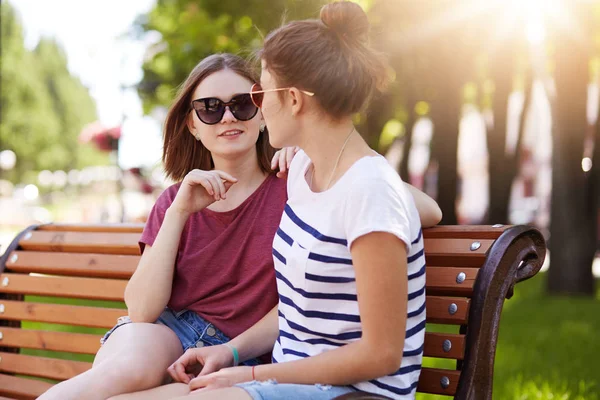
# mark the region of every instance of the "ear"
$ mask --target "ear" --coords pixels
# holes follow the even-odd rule
[[[188,129],[196,139],[197,133],[198,135],[197,130],[194,123],[194,112],[192,111],[190,112],[189,112],[187,117],[186,118],[186,124],[188,128]]]
[[[296,116],[301,113],[305,104],[305,100],[303,97],[301,92],[296,88],[293,87],[289,89],[289,97],[291,104],[292,116]]]

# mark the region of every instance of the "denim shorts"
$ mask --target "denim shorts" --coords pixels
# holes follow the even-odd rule
[[[251,396],[253,400],[287,400],[291,399],[298,400],[329,400],[350,393],[357,391],[349,386],[338,386],[322,385],[318,384],[314,385],[296,384],[280,384],[272,380],[267,381],[255,381],[243,383],[235,386],[242,388]]]
[[[201,317],[193,311],[185,310],[176,312],[166,307],[155,323],[164,325],[172,330],[178,337],[182,346],[183,352],[191,348],[218,345],[231,341],[226,335],[212,324]],[[131,319],[127,316],[118,317],[117,324],[104,335],[100,341],[103,345],[111,334],[120,327],[127,324],[132,323]],[[257,359],[251,359],[239,364],[248,366],[259,365],[261,362]]]

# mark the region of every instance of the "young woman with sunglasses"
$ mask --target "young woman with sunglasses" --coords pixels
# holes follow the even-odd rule
[[[248,93],[258,77],[245,61],[234,55],[220,54],[208,57],[199,63],[183,84],[170,110],[165,124],[163,161],[167,174],[179,183],[170,187],[159,197],[151,213],[139,243],[143,253],[136,271],[128,284],[125,295],[128,312],[104,338],[91,370],[53,387],[41,399],[104,399],[118,394],[138,391],[158,386],[168,378],[167,367],[188,349],[224,344],[226,362],[231,363],[240,356],[234,346],[226,347],[227,342],[256,323],[278,303],[272,252],[272,243],[287,199],[285,179],[277,179],[272,170],[279,168],[278,176],[284,175],[295,151],[292,147],[274,154],[260,112]],[[433,225],[439,221],[439,208],[431,199],[415,189],[414,194],[422,206],[425,223]],[[246,360],[245,365],[258,365],[261,354]],[[211,366],[207,364],[203,371],[209,371]]]

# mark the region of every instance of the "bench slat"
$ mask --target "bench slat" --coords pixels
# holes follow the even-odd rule
[[[494,241],[485,239],[478,240],[479,246],[476,250],[471,250],[471,246],[476,241],[469,239],[442,239],[435,238],[424,240],[425,253],[427,264],[434,266],[452,266],[475,267],[481,267],[485,260],[487,250],[490,248]]]
[[[0,364],[0,371],[12,373],[52,379],[63,380],[67,379],[86,371],[91,368],[92,364],[85,362],[65,360],[43,357],[32,356],[10,353],[0,352],[1,361]]]
[[[0,343],[3,347],[11,347],[60,351],[88,354],[96,354],[100,346],[100,335],[61,332],[19,329],[19,328],[0,327],[0,332],[2,336]]]
[[[35,399],[53,386],[51,383],[38,380],[24,378],[6,375],[7,374],[0,374],[0,394],[21,399]]]
[[[473,239],[475,240],[482,239],[496,240],[503,232],[511,227],[511,225],[503,225],[499,227],[494,227],[490,225],[457,225],[445,226],[441,225],[434,227],[423,229],[423,236],[425,239],[434,238],[454,238]]]
[[[4,305],[4,311],[1,315],[2,319],[16,321],[27,321],[51,323],[102,328],[110,329],[116,324],[117,320],[120,316],[127,315],[127,310],[95,307],[38,303],[6,300],[0,300],[0,305]]]
[[[422,368],[417,388],[418,392],[451,396],[453,396],[456,392],[460,376],[460,371],[431,368]],[[445,389],[442,387],[441,382],[444,377],[449,378],[449,386]]]
[[[435,296],[427,296],[426,301],[426,319],[428,323],[462,325],[467,323],[470,303],[470,299],[465,298],[445,297]],[[449,311],[454,310],[454,315]]]
[[[113,254],[134,255],[139,255],[140,253],[138,242],[140,238],[140,234],[136,233],[113,233],[107,232],[103,233],[91,232],[67,232],[35,231],[24,236],[19,242],[19,246],[24,250],[47,251]]]
[[[428,294],[433,295],[461,296],[472,297],[474,284],[479,270],[478,268],[465,268],[443,267],[426,267],[426,289]],[[464,282],[458,279],[461,273],[465,274]]]
[[[427,332],[425,335],[424,350],[424,356],[427,357],[443,358],[463,360],[465,349],[465,335],[457,334],[447,334]],[[449,341],[451,347],[448,352],[444,350],[444,341]]]
[[[11,273],[5,273],[0,275],[0,293],[26,294],[87,299],[123,301],[124,296],[124,292],[127,282],[126,280],[117,280],[94,278],[60,277],[52,276],[34,276]]]
[[[52,224],[42,225],[38,227],[37,231],[54,231],[91,232],[105,232],[128,233],[142,233],[145,224],[133,223],[103,224],[67,224]]]
[[[130,278],[136,268],[140,258],[139,256],[125,255],[117,255],[82,253],[38,252],[26,251],[14,251],[8,258],[6,266],[8,270],[15,272],[26,273],[37,273],[61,275],[67,275],[91,277],[118,278],[126,279]]]

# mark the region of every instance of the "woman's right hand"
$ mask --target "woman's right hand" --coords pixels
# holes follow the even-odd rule
[[[230,187],[237,182],[237,179],[222,171],[217,170],[205,171],[196,169],[189,172],[183,180],[176,196],[171,206],[180,212],[187,214],[191,214],[200,211],[216,201],[221,200],[226,198],[226,194]]]
[[[218,345],[199,348],[193,348],[189,349],[176,361],[166,370],[174,381],[188,384],[193,379],[197,376],[208,374],[233,365],[233,354],[230,348],[224,345]]]

